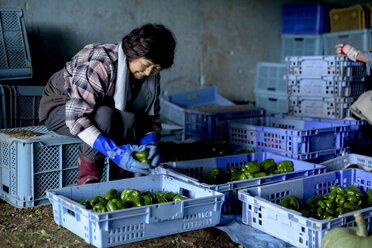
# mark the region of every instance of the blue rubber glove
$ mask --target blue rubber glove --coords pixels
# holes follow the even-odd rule
[[[147,159],[150,161],[151,161],[151,166],[154,167],[158,166],[160,163],[161,157],[160,159],[160,154],[156,145],[157,145],[158,141],[158,137],[156,133],[155,132],[151,132],[151,133],[146,134],[139,142],[141,146],[145,146],[145,149],[148,149],[149,151]]]
[[[113,161],[120,167],[125,170],[131,171],[131,172],[144,174],[146,175],[150,173],[149,168],[150,170],[150,165],[145,163],[141,163],[135,159],[134,160],[133,153],[135,152],[142,151],[146,147],[141,147],[134,145],[126,144],[128,145],[123,145],[119,147],[110,139],[100,134],[94,142],[93,147],[94,149],[99,151],[110,158]]]

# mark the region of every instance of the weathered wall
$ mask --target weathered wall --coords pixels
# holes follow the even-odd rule
[[[220,94],[234,101],[253,101],[255,80],[256,63],[260,61],[275,62],[280,61],[280,36],[282,4],[290,1],[280,0],[100,0],[0,0],[0,7],[18,7],[23,8],[31,52],[34,71],[33,83],[44,85],[52,73],[62,68],[63,64],[86,44],[96,42],[118,42],[127,33],[134,28],[148,22],[162,23],[170,28],[174,33],[178,42],[174,67],[161,73],[163,95],[169,94],[212,85],[218,86]]]

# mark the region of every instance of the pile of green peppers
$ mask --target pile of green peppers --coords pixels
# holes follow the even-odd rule
[[[115,189],[111,189],[103,196],[95,196],[90,199],[86,200],[82,200],[76,201],[87,209],[91,209],[98,213],[109,212],[118,210],[128,208],[143,206],[154,204],[185,200],[185,197],[178,194],[172,192],[158,191],[154,193],[147,191],[141,191],[134,189],[126,188],[120,193]]]
[[[223,170],[219,168],[210,169],[208,177],[205,181],[210,184],[220,184],[232,181],[242,180],[260,177],[277,174],[285,173],[294,171],[293,165],[292,161],[288,160],[282,161],[277,165],[274,159],[265,159],[259,164],[256,160],[250,161],[242,166],[240,169],[234,168],[228,168]]]
[[[335,218],[340,215],[353,211],[372,206],[372,189],[370,189],[365,193],[360,189],[353,185],[349,185],[345,188],[337,186],[330,186],[330,192],[322,196],[316,195],[310,198],[305,202],[303,202],[295,196],[290,195],[282,200],[281,205],[287,208],[295,210],[301,212],[303,216],[307,217],[311,217],[322,220],[323,219],[331,219]]]

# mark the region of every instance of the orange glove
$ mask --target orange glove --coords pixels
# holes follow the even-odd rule
[[[337,55],[343,55],[347,56],[350,60],[355,61],[356,61],[357,56],[359,53],[360,52],[353,47],[349,45],[345,44],[338,44],[335,46]]]

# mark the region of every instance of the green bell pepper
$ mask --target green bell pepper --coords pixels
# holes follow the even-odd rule
[[[107,205],[105,201],[102,201],[98,203],[93,206],[93,211],[100,213],[102,213],[107,211],[106,207]]]
[[[257,172],[259,173],[255,173],[254,176],[255,178],[259,177],[263,177],[268,175],[264,172]]]
[[[256,160],[252,161],[250,161],[244,165],[243,165],[241,170],[243,171],[247,171],[253,174],[259,172],[261,170],[260,166]]]
[[[280,204],[284,207],[298,211],[300,209],[301,201],[295,196],[290,195],[290,196],[285,197]]]
[[[224,174],[222,169],[220,168],[214,168],[210,170],[208,177],[208,183],[213,184],[220,184],[224,182]]]
[[[276,164],[274,160],[275,159],[266,159],[261,162],[262,169],[263,168],[266,172],[275,171],[273,170],[278,169],[276,168]],[[257,173],[256,171],[255,173]]]
[[[362,191],[361,193],[360,189],[357,188],[353,185],[349,185],[347,186],[347,190],[346,194],[348,195],[355,196],[359,198],[363,196]]]
[[[335,186],[334,185],[330,187],[330,191],[337,194],[342,194],[343,196],[346,192],[344,188],[343,187]]]
[[[279,173],[285,173],[294,171],[293,166],[293,165],[292,161],[288,160],[283,160],[285,161],[282,161],[278,164],[277,169]]]
[[[135,206],[143,206],[142,198],[139,191],[135,189],[131,189],[127,188],[122,191],[120,199],[125,203],[126,202],[130,202]]]
[[[321,197],[317,195],[314,196],[310,198],[306,201],[306,204],[310,206],[317,206],[317,202],[321,200]]]
[[[107,206],[106,207],[108,211],[113,211],[123,209],[125,208],[124,204],[120,199],[116,198],[114,198],[110,199],[107,203]]]
[[[228,179],[230,180],[228,181],[234,181],[235,173],[236,175],[237,171],[235,168],[231,167],[232,168],[227,168],[223,171],[225,175],[224,177]]]
[[[144,150],[140,152],[136,152],[134,153],[135,159],[142,163],[147,163],[148,165],[149,161],[148,158],[147,160],[148,154],[148,150]]]
[[[369,189],[367,192],[367,197],[368,197],[367,201],[369,206],[372,206],[372,189]]]
[[[105,200],[108,201],[115,198],[118,198],[118,191],[115,189],[111,189],[108,191],[107,192],[104,197]]]
[[[168,202],[166,198],[162,195],[156,195],[156,201],[159,203],[167,203]]]
[[[96,205],[97,203],[105,201],[105,199],[103,197],[99,196],[95,196],[88,200],[89,204],[92,206]]]
[[[173,199],[173,201],[181,201],[186,199],[182,196],[178,194],[176,194]]]
[[[350,202],[346,202],[346,204],[345,202],[343,206],[346,210],[347,209],[351,211],[353,211],[361,209],[361,207],[355,204]]]
[[[176,194],[172,192],[166,192],[164,195],[164,196],[167,200],[168,201],[173,201],[173,199]]]
[[[343,205],[345,202],[346,201],[344,196],[340,194],[337,194],[335,201],[336,205],[340,206],[344,206]]]

